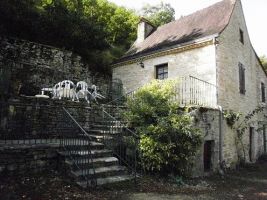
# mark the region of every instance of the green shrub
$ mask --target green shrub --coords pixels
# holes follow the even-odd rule
[[[127,102],[129,109],[125,114],[126,118],[135,129],[140,136],[140,143],[139,147],[142,158],[142,164],[144,169],[151,171],[166,173],[172,173],[181,175],[185,175],[189,172],[192,165],[193,158],[201,142],[201,136],[200,131],[192,126],[192,118],[188,112],[180,108],[178,102],[173,101],[175,93],[175,86],[177,82],[172,80],[164,81],[157,81],[155,80],[141,88],[137,91],[134,98],[128,100]]]

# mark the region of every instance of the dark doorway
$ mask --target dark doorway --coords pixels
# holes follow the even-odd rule
[[[264,153],[266,153],[267,152],[266,145],[266,125],[263,125],[263,139]]]
[[[211,170],[212,168],[212,161],[213,147],[214,141],[205,141],[204,146],[204,171],[207,172]]]
[[[252,156],[253,148],[253,138],[254,128],[252,127],[250,127],[249,132],[249,161],[252,162],[252,158],[253,154]]]

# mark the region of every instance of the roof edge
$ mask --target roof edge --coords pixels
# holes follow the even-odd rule
[[[219,34],[214,34],[209,36],[208,36],[194,40],[184,43],[172,46],[169,48],[162,49],[140,54],[135,54],[134,56],[126,58],[125,60],[123,59],[119,60],[118,62],[114,62],[111,66],[113,68],[115,68],[126,64],[130,64],[135,62],[139,60],[143,60],[145,59],[157,57],[162,55],[160,54],[164,54],[166,55],[174,53],[178,53],[192,49],[198,48],[209,45],[214,43],[213,40],[215,38],[219,36]],[[195,45],[197,47],[192,47]],[[212,43],[209,42],[213,41],[212,42]]]
[[[229,24],[231,19],[234,12],[234,10],[236,6],[238,0],[235,0],[235,2],[233,4],[232,10],[229,18],[227,23],[222,29],[219,33],[220,34],[226,29]]]

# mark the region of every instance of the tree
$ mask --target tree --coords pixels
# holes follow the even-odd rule
[[[141,10],[141,15],[142,15],[150,21],[157,27],[158,27],[165,24],[175,20],[175,12],[174,8],[172,8],[170,4],[161,2],[160,4],[153,6],[148,4],[144,6]]]
[[[260,60],[263,66],[265,71],[267,72],[267,58],[264,54],[263,56],[260,56]]]
[[[198,148],[201,143],[201,136],[200,131],[192,126],[192,118],[189,113],[179,108],[179,104],[171,100],[175,94],[175,82],[171,81],[162,82],[157,80],[139,89],[135,94],[134,98],[128,99],[127,104],[129,111],[125,112],[125,116],[132,126],[135,127],[137,132],[140,136],[140,147],[139,145],[142,161],[142,165],[146,170],[153,171],[158,171],[164,173],[170,173],[182,175],[187,175],[191,168],[192,164],[192,157],[194,157]]]
[[[117,58],[121,56],[134,40],[136,36],[136,26],[138,18],[134,11],[118,6],[105,0],[0,0],[0,35],[12,36],[61,48],[65,48],[81,55],[88,63],[91,67],[98,71],[103,72],[109,71],[109,65]]]

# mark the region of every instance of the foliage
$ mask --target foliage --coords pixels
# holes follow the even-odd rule
[[[264,55],[260,57],[260,60],[263,66],[265,71],[267,72],[267,57]]]
[[[145,169],[151,171],[157,171],[165,173],[172,173],[182,175],[186,175],[190,170],[192,162],[192,158],[195,154],[197,149],[201,142],[201,135],[199,130],[192,127],[192,118],[189,113],[179,108],[179,104],[169,100],[175,95],[174,87],[176,83],[175,81],[164,81],[155,80],[139,89],[133,99],[128,99],[127,103],[129,108],[125,115],[140,136],[140,146],[139,146],[142,158],[142,164]]]
[[[144,6],[141,10],[141,14],[150,21],[157,27],[161,26],[174,20],[175,20],[175,12],[174,8],[172,8],[170,4],[161,2],[160,4],[153,6],[148,4]]]
[[[136,36],[136,26],[138,18],[133,11],[118,6],[105,0],[2,0],[0,3],[0,34],[17,37],[70,50],[79,54],[89,62],[90,66],[100,71],[105,71],[107,66],[116,58],[121,56],[124,50],[128,48]]]
[[[232,126],[234,125],[236,121],[238,121],[240,117],[242,114],[240,113],[235,112],[232,110],[225,110],[223,113],[225,119],[227,123],[230,127],[234,127]]]
[[[231,124],[231,128],[236,131],[237,135],[236,136],[236,145],[242,149],[242,155],[239,155],[239,158],[240,162],[245,161],[246,159],[246,155],[245,146],[243,142],[243,137],[245,133],[245,131],[249,128],[252,121],[251,121],[255,115],[263,111],[264,107],[265,106],[258,106],[253,110],[243,117],[241,116],[244,116],[240,113],[234,113],[233,111],[229,111],[226,115],[229,119],[233,119],[235,120],[231,120],[232,126]],[[226,119],[227,121],[227,118]]]

